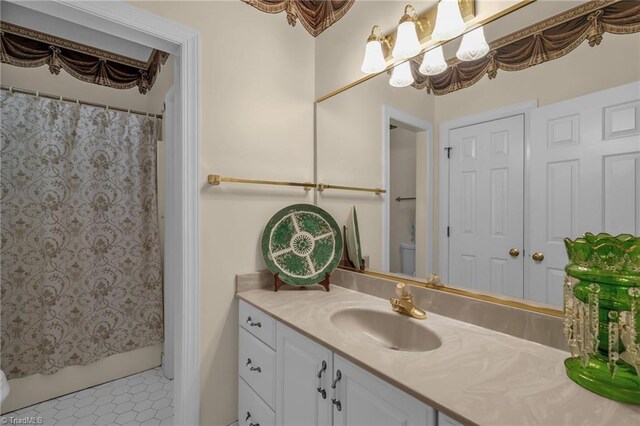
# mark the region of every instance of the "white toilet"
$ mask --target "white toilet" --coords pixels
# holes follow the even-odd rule
[[[400,243],[401,265],[401,273],[406,275],[415,276],[416,255],[415,254],[415,243]]]
[[[1,369],[0,372],[0,405],[2,405],[7,397],[9,393],[10,389],[9,384],[3,371]]]

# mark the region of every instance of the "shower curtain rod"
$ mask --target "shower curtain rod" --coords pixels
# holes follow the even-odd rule
[[[104,104],[100,104],[76,99],[68,98],[58,95],[49,94],[41,92],[25,89],[4,85],[0,85],[0,89],[11,92],[20,93],[52,99],[69,102],[111,110],[146,116],[153,118],[163,119],[163,115],[161,114],[150,113],[112,106]]]

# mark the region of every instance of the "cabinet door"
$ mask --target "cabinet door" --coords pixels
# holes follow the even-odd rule
[[[329,397],[335,399],[334,408],[334,425],[345,426],[435,426],[435,410],[423,403],[342,358],[334,354],[334,380],[337,380],[335,389],[332,389]]]
[[[332,373],[332,352],[280,323],[278,323],[276,332],[277,348],[276,413],[276,424],[281,425],[301,426],[312,425],[332,425],[332,410],[330,384]]]

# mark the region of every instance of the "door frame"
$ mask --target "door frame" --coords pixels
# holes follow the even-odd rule
[[[449,195],[450,186],[449,177],[449,161],[446,148],[450,147],[450,131],[455,129],[520,115],[524,115],[524,198],[524,212],[523,245],[522,249],[523,257],[529,253],[524,253],[528,243],[529,219],[529,168],[530,146],[530,125],[531,111],[538,107],[538,99],[506,106],[476,114],[453,119],[440,124],[440,151],[439,202],[440,206],[439,211],[439,267],[438,272],[443,282],[448,283],[449,277],[449,238],[447,234],[447,228],[450,224],[449,211],[450,200]],[[524,289],[528,284],[528,262],[524,262]]]
[[[382,109],[382,148],[383,186],[388,192],[383,195],[382,233],[382,270],[389,272],[390,256],[389,246],[390,240],[390,172],[390,125],[392,120],[400,122],[416,129],[417,133],[426,131],[427,175],[427,197],[426,201],[427,207],[427,251],[425,260],[429,271],[433,271],[433,219],[434,215],[433,202],[434,181],[433,154],[433,127],[431,123],[395,108],[383,104]]]
[[[175,323],[172,331],[175,347],[174,421],[180,425],[199,425],[199,188],[200,184],[198,164],[199,136],[199,31],[119,1],[100,2],[69,0],[58,0],[43,2],[27,2],[15,0],[8,0],[30,9],[68,21],[77,22],[103,32],[117,34],[121,37],[174,55],[175,114],[172,118],[179,139],[166,148],[166,182],[165,241],[172,241],[171,246],[165,244],[165,279],[171,279],[176,289],[172,303]]]

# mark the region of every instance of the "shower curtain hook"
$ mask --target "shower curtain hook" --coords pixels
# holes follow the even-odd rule
[[[39,91],[36,91],[36,98],[39,98],[40,96]]]
[[[10,86],[9,90],[12,95],[14,93],[13,86]]]

